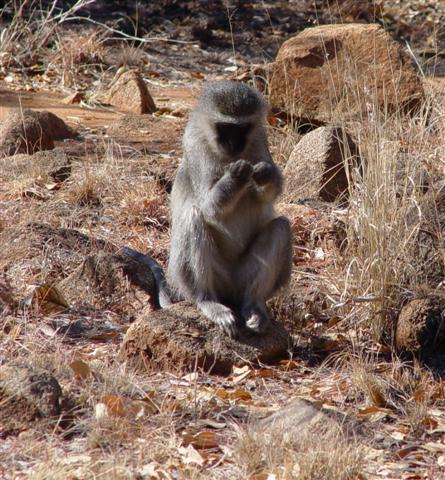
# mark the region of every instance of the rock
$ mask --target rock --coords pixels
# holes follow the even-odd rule
[[[121,360],[128,360],[136,367],[142,368],[147,367],[159,370],[182,371],[192,371],[198,367],[214,373],[225,374],[230,373],[234,365],[242,365],[248,362],[256,363],[261,362],[269,362],[287,356],[292,340],[282,326],[274,322],[269,330],[262,336],[253,335],[244,337],[238,341],[228,337],[218,328],[197,311],[196,307],[186,302],[180,302],[166,309],[159,310],[155,312],[142,312],[128,330],[122,343],[119,356]]]
[[[63,121],[63,120],[52,113],[47,111],[37,111],[39,123],[43,126],[41,128],[46,130],[52,138],[54,140],[60,140],[77,137],[77,133]]]
[[[438,184],[433,184],[425,195],[420,200],[419,205],[413,206],[412,211],[407,215],[407,220],[413,229],[418,229],[412,258],[413,268],[415,268],[418,283],[426,285],[432,289],[437,289],[445,277],[445,268],[443,250],[443,237],[445,229],[445,189],[442,181]]]
[[[80,266],[68,277],[60,282],[58,286],[65,294],[69,302],[74,302],[80,297],[85,300],[91,305],[99,309],[111,309],[115,311],[130,312],[131,314],[149,304],[155,309],[159,307],[156,284],[152,271],[147,265],[121,253],[98,252],[87,256]]]
[[[30,155],[23,153],[10,156],[5,161],[6,168],[2,171],[2,178],[4,185],[12,191],[17,188],[17,184],[24,185],[28,183],[33,186],[37,185],[41,186],[68,178],[71,167],[71,159],[61,148],[57,147],[52,150],[45,150],[36,152]]]
[[[75,132],[69,127],[59,118],[50,112],[44,111],[39,112],[28,109],[23,110],[14,110],[6,116],[0,128],[0,153],[6,156],[22,153],[32,154],[41,150],[52,150],[54,147],[54,140],[60,140],[66,138],[71,138],[75,136]]]
[[[143,137],[153,130],[153,123],[157,121],[152,115],[124,115],[111,122],[107,129],[108,135],[116,136],[120,138],[139,137]]]
[[[374,24],[333,24],[306,29],[283,44],[278,52],[272,73],[270,87],[270,98],[272,106],[315,124],[338,121],[338,118],[350,117],[359,114],[366,114],[371,104],[390,110],[417,106],[423,97],[423,91],[421,83],[408,52],[391,37],[381,26]]]
[[[331,126],[325,126],[316,129],[303,136],[292,152],[284,170],[285,182],[285,199],[290,202],[308,199],[319,198],[326,201],[334,201],[348,196],[348,179],[345,164],[349,166],[350,171],[354,165],[359,165],[359,154],[358,149],[348,134],[339,127]]]
[[[115,247],[102,240],[89,237],[74,229],[56,228],[46,224],[36,223],[30,223],[25,225],[14,226],[0,231],[0,268],[6,270],[12,286],[17,292],[25,292],[30,284],[55,284],[71,274],[84,260],[86,256],[91,255],[100,250],[107,251],[113,253],[117,251]]]
[[[308,434],[322,434],[328,432],[339,432],[347,434],[357,433],[359,429],[357,424],[345,414],[337,411],[331,410],[315,402],[300,398],[296,398],[286,405],[274,413],[261,420],[253,427],[259,430],[280,432],[285,441],[297,441]]]
[[[402,308],[399,315],[396,330],[395,340],[398,351],[403,352],[409,352],[419,357],[423,358],[435,353],[445,353],[445,325],[444,321],[445,309],[445,298],[435,297],[428,298],[419,298],[411,301]]]
[[[123,73],[110,88],[106,96],[106,101],[120,110],[131,113],[137,114],[152,113],[156,111],[156,107],[144,81],[138,72],[134,71],[129,71]]]
[[[9,280],[5,272],[0,272],[0,313],[2,313],[2,310],[8,307],[12,308],[17,306],[17,301],[15,297],[15,293],[13,289],[10,284]]]
[[[84,94],[81,92],[75,92],[65,97],[62,101],[62,103],[70,105],[71,104],[79,104],[84,98]]]
[[[57,419],[61,409],[62,390],[56,378],[44,371],[36,370],[18,365],[5,365],[0,367],[0,402],[2,406],[0,410],[0,432],[5,433],[13,433],[29,428],[29,422],[43,418],[53,417]]]

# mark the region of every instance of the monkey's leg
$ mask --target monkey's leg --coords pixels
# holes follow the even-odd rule
[[[242,314],[246,321],[246,326],[257,332],[262,332],[267,328],[269,321],[265,305],[266,300],[272,297],[275,292],[286,284],[290,278],[292,262],[292,237],[289,222],[285,217],[278,217],[270,222],[259,234],[244,257],[237,272],[238,286],[242,295]]]
[[[192,225],[190,239],[190,251],[187,260],[186,268],[189,273],[189,279],[184,282],[189,284],[190,297],[195,301],[198,308],[207,318],[213,322],[227,334],[232,337],[236,336],[237,332],[236,317],[229,307],[221,303],[220,293],[225,292],[230,296],[226,289],[233,288],[230,274],[222,258],[214,241],[210,227],[205,222],[203,216],[199,210],[195,208],[192,212]]]

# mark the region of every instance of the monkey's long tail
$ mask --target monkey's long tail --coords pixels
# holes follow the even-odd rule
[[[152,271],[155,281],[155,287],[160,307],[165,308],[172,304],[172,294],[170,290],[163,270],[159,263],[151,257],[143,254],[129,247],[123,247],[121,250],[122,255],[129,257],[147,266]]]

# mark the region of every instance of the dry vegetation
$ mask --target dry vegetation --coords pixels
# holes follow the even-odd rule
[[[80,139],[58,142],[54,151],[0,158],[0,365],[52,373],[62,387],[62,413],[57,417],[31,418],[27,402],[16,402],[17,414],[10,422],[12,394],[0,389],[0,479],[154,479],[247,478],[252,480],[401,478],[410,479],[445,479],[445,390],[443,380],[443,354],[424,364],[414,358],[399,356],[393,347],[397,316],[402,306],[415,296],[443,295],[443,283],[430,283],[431,270],[445,271],[443,251],[420,253],[419,238],[424,230],[445,226],[436,200],[441,195],[445,146],[445,98],[443,81],[425,79],[425,99],[416,112],[382,112],[371,103],[361,118],[337,118],[337,123],[353,136],[366,163],[350,171],[349,204],[308,204],[292,219],[295,238],[295,264],[290,288],[269,305],[295,338],[292,357],[272,366],[238,368],[225,378],[198,370],[187,374],[134,370],[117,357],[121,340],[135,314],[134,304],[116,304],[102,311],[87,304],[87,292],[71,291],[69,281],[58,291],[47,286],[68,278],[86,256],[96,251],[97,245],[73,239],[62,250],[28,224],[44,223],[56,228],[72,228],[108,246],[109,252],[126,245],[153,256],[164,266],[168,255],[168,191],[180,154],[180,138],[185,119],[203,79],[225,78],[234,74],[221,51],[205,53],[198,61],[211,66],[204,72],[177,59],[192,53],[192,41],[174,42],[113,38],[117,30],[78,22],[71,30],[60,28],[95,0],[81,0],[62,12],[54,1],[46,10],[37,2],[24,0],[0,8],[0,16],[8,14],[0,34],[0,107],[3,116],[5,90],[33,94],[27,102],[37,101],[43,89],[58,93],[57,102],[73,90],[82,90],[86,99],[81,107],[65,113],[65,120],[80,131]],[[105,130],[122,117],[97,103],[97,92],[111,81],[121,65],[141,68],[159,108],[142,128]],[[258,422],[298,396],[347,415],[356,425],[352,433],[342,428],[302,428],[301,432],[273,425],[258,429]],[[296,131],[293,118],[271,117],[270,134],[273,156],[282,167],[302,134]],[[354,108],[358,93],[352,89],[345,100]],[[64,296],[74,299],[66,310]],[[70,167],[65,179],[59,171]],[[43,283],[46,290],[34,290]]]

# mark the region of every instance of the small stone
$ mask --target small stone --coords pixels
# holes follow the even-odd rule
[[[79,104],[84,98],[84,94],[80,92],[75,92],[65,97],[62,101],[62,103],[67,104]]]

